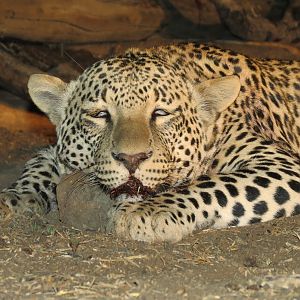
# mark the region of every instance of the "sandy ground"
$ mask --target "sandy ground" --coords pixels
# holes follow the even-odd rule
[[[0,224],[0,299],[207,299],[300,299],[300,216],[282,219],[248,227],[200,231],[176,244],[163,243],[159,244],[146,244],[141,242],[123,241],[113,236],[93,231],[82,231],[66,227],[59,222],[57,214],[51,214],[46,217],[36,217],[32,219],[20,218],[10,223]],[[0,188],[5,187],[17,177],[24,163],[28,159],[40,148],[55,141],[55,131],[44,116],[28,111],[25,103],[4,92],[0,92]]]
[[[31,299],[53,299],[57,298],[78,299],[225,299],[300,299],[300,218],[284,219],[250,227],[221,230],[210,230],[198,232],[176,244],[146,244],[141,242],[123,241],[112,236],[93,232],[84,232],[64,227],[56,222],[56,216],[46,219],[37,218],[29,220],[20,219],[2,227],[0,237],[0,299],[26,298]]]

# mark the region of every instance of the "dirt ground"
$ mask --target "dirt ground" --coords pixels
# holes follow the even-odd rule
[[[36,217],[32,219],[20,218],[12,222],[0,225],[0,299],[161,299],[293,299],[300,299],[300,216],[278,220],[248,227],[200,231],[176,244],[165,243],[155,244],[120,240],[114,236],[92,231],[82,231],[66,227],[58,221],[58,216],[54,213],[44,217]],[[33,112],[28,112],[27,104],[4,92],[0,92],[0,190],[16,178],[26,160],[42,147],[55,141],[54,130],[45,117]]]

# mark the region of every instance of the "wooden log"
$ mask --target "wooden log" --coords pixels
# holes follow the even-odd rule
[[[0,70],[2,70],[0,73],[0,84],[4,89],[9,91],[17,95],[23,96],[27,94],[27,82],[30,75],[36,73],[43,73],[41,70],[33,66],[24,63],[0,47]]]
[[[68,43],[77,42],[114,41],[137,40],[144,39],[158,30],[164,18],[164,12],[162,8],[152,0],[117,0],[113,1],[97,0],[88,0],[84,1],[76,0],[70,0],[66,1],[56,0],[47,1],[41,0],[16,0],[12,1],[0,1],[0,37],[8,37],[31,41],[54,42],[64,42]]]
[[[57,51],[48,52],[49,54],[47,62],[46,63],[43,56],[45,48],[39,49],[39,47],[24,47],[20,44],[15,44],[0,44],[0,68],[3,72],[0,72],[0,86],[4,89],[14,94],[22,97],[29,98],[27,91],[27,83],[30,75],[37,73],[48,73],[59,77],[67,82],[77,77],[82,71],[82,70],[75,65],[69,58],[64,56],[60,57],[57,55]]]

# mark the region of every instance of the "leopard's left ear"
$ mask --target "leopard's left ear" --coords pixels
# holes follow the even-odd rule
[[[28,90],[31,97],[33,101],[37,106],[40,110],[47,114],[50,120],[55,126],[59,125],[61,120],[64,108],[66,104],[66,92],[68,84],[56,77],[48,75],[42,74],[35,74],[30,76],[28,83]]]
[[[239,77],[235,75],[231,75],[215,79],[207,80],[194,86],[194,96],[199,105],[198,104],[198,109],[202,119],[209,123],[215,120],[216,115],[224,110],[234,102],[238,96],[241,86]]]

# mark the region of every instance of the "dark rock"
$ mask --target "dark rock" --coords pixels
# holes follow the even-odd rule
[[[241,1],[237,0],[214,0],[222,21],[229,29],[232,33],[240,38],[247,40],[262,41],[298,42],[300,34],[300,23],[297,17],[297,13],[299,5],[298,0],[292,1],[284,1],[272,0],[268,1],[250,0]]]
[[[102,191],[100,187],[89,182],[86,175],[82,172],[77,172],[65,177],[57,187],[57,197],[60,219],[66,225],[85,230],[98,230],[105,233],[105,231],[108,220],[107,213],[112,204],[112,201],[108,195]]]

